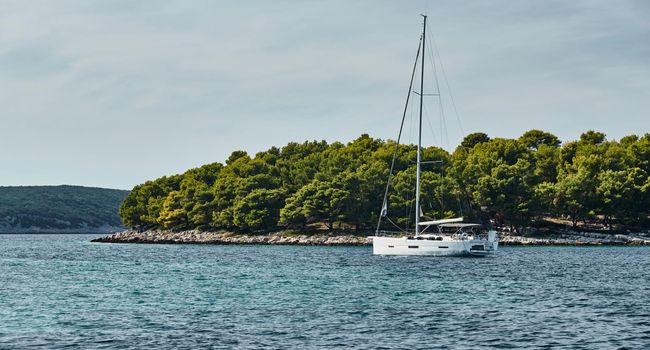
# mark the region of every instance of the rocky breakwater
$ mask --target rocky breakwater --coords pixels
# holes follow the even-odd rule
[[[637,233],[621,234],[589,233],[590,232],[568,232],[545,237],[531,237],[506,234],[500,234],[500,245],[519,246],[542,246],[547,245],[552,246],[575,245],[618,245],[633,246],[650,245],[650,234]]]
[[[371,244],[371,240],[365,236],[348,235],[308,234],[297,234],[293,232],[282,231],[274,233],[254,235],[242,234],[237,234],[230,232],[221,231],[217,232],[207,232],[194,230],[177,232],[160,230],[139,232],[131,230],[127,230],[104,237],[97,238],[92,240],[93,242],[114,243],[138,243],[161,244],[259,244],[282,245],[321,245],[325,246],[346,245],[367,245]]]

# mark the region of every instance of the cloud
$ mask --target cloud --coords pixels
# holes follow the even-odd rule
[[[395,138],[421,24],[419,15],[426,7],[465,131],[483,130],[494,136],[515,137],[532,127],[547,129],[564,139],[575,138],[586,129],[600,129],[613,138],[646,130],[650,83],[649,7],[642,1],[624,1],[614,6],[605,1],[549,2],[430,2],[413,3],[365,1],[302,2],[294,1],[198,1],[4,1],[0,3],[0,105],[4,106],[0,116],[0,161],[7,165],[0,175],[2,184],[69,183],[127,188],[139,182],[212,161],[223,161],[233,149],[246,149],[254,153],[267,147],[305,139],[350,140],[362,133]],[[449,141],[442,144],[451,148],[462,137],[449,102],[445,100]],[[431,113],[433,134],[427,141],[444,140],[437,117]],[[433,101],[428,101],[427,111],[436,111]]]

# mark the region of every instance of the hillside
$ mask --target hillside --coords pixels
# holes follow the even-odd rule
[[[63,185],[61,186],[20,186],[0,187],[0,233],[102,233],[111,232],[122,228],[121,222],[117,213],[119,206],[130,191],[120,190]]]

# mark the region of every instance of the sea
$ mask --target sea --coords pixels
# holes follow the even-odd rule
[[[373,257],[370,247],[106,244],[90,242],[94,235],[4,235],[0,235],[0,349],[435,349],[650,349],[650,247],[502,247],[496,256],[484,258],[424,257]]]

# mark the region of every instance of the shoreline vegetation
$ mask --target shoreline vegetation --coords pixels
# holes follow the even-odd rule
[[[172,244],[202,244],[225,245],[233,244],[244,245],[252,244],[261,245],[295,245],[318,246],[360,246],[369,245],[373,242],[368,236],[373,234],[369,232],[336,232],[326,231],[302,232],[287,230],[257,234],[250,234],[221,231],[210,232],[197,230],[181,231],[152,230],[146,231],[124,230],[108,236],[96,238],[91,242],[108,243]],[[503,231],[499,233],[501,246],[560,246],[583,245],[597,246],[601,245],[624,246],[650,246],[650,234],[634,233],[618,234],[566,231],[568,232],[530,236],[523,236]]]
[[[234,151],[224,163],[211,163],[176,175],[166,176],[134,186],[118,210],[124,227],[138,232],[236,232],[250,237],[257,232],[308,232],[317,229],[327,231],[324,236],[346,231],[353,235],[375,231],[380,216],[390,170],[392,175],[388,189],[386,218],[378,229],[384,231],[411,231],[414,226],[415,194],[413,190],[416,174],[417,146],[373,138],[365,134],[348,143],[311,141],[270,148],[251,156],[244,151]],[[604,133],[589,130],[581,135],[578,140],[563,143],[553,134],[539,130],[529,130],[517,139],[493,138],[479,132],[467,135],[452,153],[437,147],[422,148],[422,159],[427,163],[421,168],[421,217],[428,220],[463,216],[466,221],[482,223],[524,237],[530,232],[600,232],[604,234],[646,232],[650,226],[650,134],[625,136],[619,140],[607,140]]]

